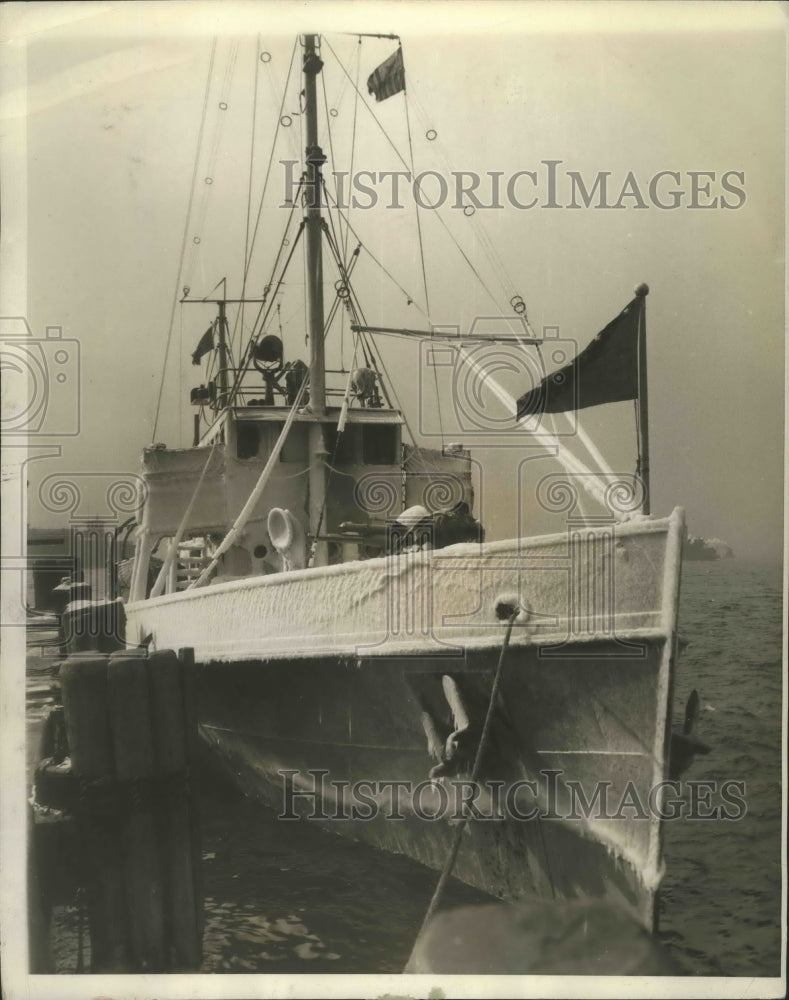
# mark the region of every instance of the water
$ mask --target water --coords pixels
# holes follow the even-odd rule
[[[747,813],[737,822],[680,819],[666,824],[665,851],[667,869],[661,900],[659,937],[681,969],[688,975],[777,976],[780,972],[782,606],[780,571],[749,568],[735,560],[684,565],[680,619],[682,635],[690,641],[679,665],[674,698],[678,717],[694,686],[701,696],[700,738],[712,747],[709,756],[697,758],[685,779],[744,782]],[[438,876],[403,857],[390,856],[310,826],[279,823],[273,814],[205,777],[203,871],[205,899],[204,972],[241,973],[395,973],[403,970]],[[74,972],[77,911],[64,909],[55,951],[58,971]],[[454,883],[445,900],[449,906],[486,900],[477,890]],[[29,713],[41,713],[41,690],[29,699]],[[41,686],[41,673],[30,672],[29,686]]]
[[[682,707],[694,686],[701,696],[700,738],[711,746],[710,756],[697,758],[686,778],[715,781],[740,780],[745,784],[746,815],[738,822],[682,820],[666,824],[665,850],[667,869],[662,892],[661,937],[690,973],[739,976],[780,975],[781,828],[782,610],[780,571],[749,568],[732,561],[684,564],[679,630],[690,641],[680,660],[674,704]]]

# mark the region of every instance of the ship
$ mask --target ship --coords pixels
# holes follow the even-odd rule
[[[729,545],[720,539],[709,539],[700,537],[688,536],[683,547],[683,559],[690,561],[715,561],[719,559],[731,559],[734,555],[733,551]]]
[[[411,437],[409,416],[394,397],[376,338],[400,335],[451,354],[459,365],[485,366],[479,343],[538,353],[546,342],[532,331],[522,298],[514,296],[503,327],[486,336],[427,323],[421,328],[369,323],[352,277],[364,245],[336,234],[344,216],[324,178],[327,155],[319,143],[319,82],[324,66],[323,38],[309,33],[299,39],[304,160],[270,279],[261,296],[229,293],[225,278],[202,297],[185,288],[181,302],[215,310],[191,360],[208,365],[205,381],[190,391],[196,414],[192,447],[172,448],[155,443],[143,450],[141,498],[125,598],[126,642],[156,650],[191,650],[200,736],[239,787],[276,810],[283,820],[311,817],[328,829],[441,870],[458,838],[451,874],[500,899],[604,899],[625,906],[646,928],[654,928],[663,869],[661,802],[670,763],[672,701],[684,519],[681,507],[658,517],[650,511],[646,368],[646,285],[582,353],[513,400],[492,378],[487,385],[512,407],[511,434],[553,446],[549,415],[573,408],[550,394],[573,382],[576,407],[633,398],[640,415],[637,475],[594,474],[569,457],[565,484],[599,502],[600,515],[570,518],[559,532],[490,540],[478,515],[473,456],[465,444],[451,439],[429,449]],[[274,305],[299,242],[304,252],[308,360],[286,355]],[[393,35],[394,52],[371,75],[367,86],[378,102],[406,92],[402,47]],[[353,362],[335,369],[326,364],[333,321],[340,315],[354,340]],[[244,350],[231,350],[230,321],[239,308],[257,316]],[[562,509],[562,484],[554,483],[550,498]]]

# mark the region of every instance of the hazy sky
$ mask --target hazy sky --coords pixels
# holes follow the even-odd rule
[[[82,425],[78,436],[61,440],[62,456],[31,465],[31,521],[57,523],[35,500],[39,481],[54,472],[96,473],[89,511],[101,514],[107,474],[137,470],[140,447],[151,441],[213,36],[217,37],[203,144],[181,283],[203,296],[226,274],[232,295],[240,291],[250,154],[250,131],[257,34],[272,60],[259,65],[253,203],[260,193],[293,41],[289,31],[320,30],[355,77],[357,40],[335,30],[397,32],[403,39],[416,170],[499,172],[503,183],[524,170],[513,193],[534,208],[500,207],[467,216],[447,204],[440,214],[505,311],[511,294],[523,295],[533,327],[554,326],[581,347],[627,303],[639,281],[651,285],[647,306],[653,511],[666,514],[678,503],[686,508],[691,533],[725,538],[740,556],[779,558],[782,545],[784,389],[785,21],[778,5],[464,5],[352,4],[331,12],[328,5],[262,5],[6,4],[4,30],[18,58],[26,37],[26,80],[2,80],[13,121],[5,124],[4,163],[27,173],[27,318],[36,337],[55,324],[80,344]],[[413,201],[406,195],[403,209],[351,213],[364,242],[415,299],[411,307],[368,260],[359,262],[355,285],[370,322],[425,327],[424,301]],[[529,442],[516,430],[488,447],[459,433],[483,463],[482,506],[490,537],[545,530],[533,498],[532,465],[518,476]],[[434,217],[422,212],[431,321],[462,326],[496,311]],[[188,358],[211,316],[203,307],[176,308],[157,438],[174,446],[191,442],[188,389],[206,376]],[[584,411],[582,422],[616,470],[633,472],[635,434],[631,402]],[[419,344],[382,343],[396,390],[412,414],[423,396],[423,430],[437,429],[434,400],[419,378]],[[348,170],[354,93],[324,45],[326,88],[338,166]],[[359,105],[355,169],[402,169],[369,114]],[[263,215],[250,289],[259,294],[280,238],[285,212],[275,208]],[[281,160],[298,156],[298,102],[293,84],[283,107],[294,119],[277,144],[271,191],[283,190]],[[605,170],[610,208],[569,208],[571,171],[589,188]],[[402,94],[375,107],[381,122],[408,159]],[[282,298],[285,348],[304,355],[302,314]],[[394,49],[391,41],[369,40],[361,46],[360,83]],[[557,208],[548,207],[548,161],[557,161]],[[26,97],[26,149],[19,146],[19,96]],[[5,287],[3,315],[13,315],[14,291]],[[290,290],[298,293],[302,261],[298,257]],[[544,459],[535,475],[558,468]],[[517,373],[507,385],[522,392]],[[337,337],[329,358],[339,360]]]

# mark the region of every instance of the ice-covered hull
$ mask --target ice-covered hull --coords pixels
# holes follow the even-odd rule
[[[240,785],[286,814],[316,813],[322,826],[441,868],[459,811],[454,783],[468,778],[504,637],[507,613],[519,606],[479,781],[480,791],[455,870],[458,877],[504,898],[600,896],[625,900],[650,927],[662,868],[658,784],[666,778],[682,525],[681,511],[664,520],[645,519],[553,536],[446,549],[221,584],[127,606],[129,641],[151,633],[156,647],[194,648],[201,732],[227,763]],[[448,759],[437,777],[447,790],[447,804],[427,780],[443,752]]]

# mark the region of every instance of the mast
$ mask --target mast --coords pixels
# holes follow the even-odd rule
[[[325,386],[324,317],[322,251],[321,168],[326,159],[318,143],[317,76],[321,71],[323,64],[316,50],[316,35],[308,33],[305,37],[303,63],[306,136],[305,167],[306,176],[305,193],[306,213],[307,301],[308,331],[310,346],[310,409],[318,419],[325,414],[326,399]],[[318,421],[309,426],[309,522],[313,543],[313,566],[325,565],[327,561],[327,545],[315,541],[323,520],[326,497],[326,473],[325,462],[328,455],[325,444],[323,424]]]
[[[318,143],[316,80],[323,64],[316,51],[316,35],[306,35],[303,60],[306,134],[306,192],[307,304],[310,347],[310,404],[312,412],[321,415],[325,410],[324,304],[323,299],[321,184],[321,168],[326,159]]]
[[[639,298],[638,343],[637,351],[638,355],[638,453],[637,474],[642,480],[644,491],[644,498],[642,506],[642,514],[649,514],[651,501],[650,494],[650,471],[649,448],[647,363],[646,340],[646,297],[649,292],[648,284],[642,283],[635,290],[635,294]]]

